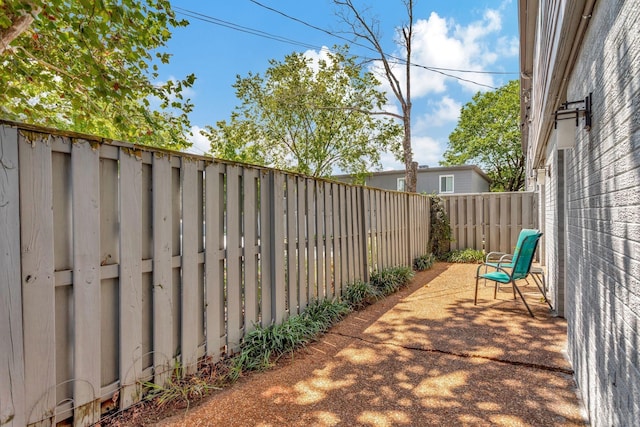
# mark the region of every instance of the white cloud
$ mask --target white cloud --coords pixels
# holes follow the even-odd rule
[[[210,141],[203,135],[200,132],[202,128],[194,124],[191,129],[192,135],[187,139],[194,144],[190,147],[183,150],[184,152],[199,155],[209,155],[210,147]]]
[[[442,157],[442,154],[444,150],[441,143],[435,139],[428,136],[413,136],[412,139],[413,156],[415,161],[420,165],[426,165],[435,166]]]
[[[319,61],[322,60],[327,61],[331,58],[329,58],[330,49],[326,46],[322,46],[322,47],[319,51],[313,50],[308,50],[303,53],[304,57],[312,60],[311,63],[311,68],[315,71],[313,72],[318,72],[319,68]]]
[[[455,122],[459,119],[462,104],[445,94],[436,104],[434,109],[418,118],[413,127],[413,131],[416,133],[422,133],[428,130],[445,125],[450,123]]]
[[[466,26],[440,16],[433,11],[427,19],[418,19],[414,24],[414,38],[412,44],[412,63],[434,68],[484,71],[499,60],[500,56],[512,56],[517,53],[518,44],[517,39],[502,37],[496,41],[495,37],[502,30],[502,9],[487,9],[480,20],[472,22]],[[440,70],[444,74],[418,67],[412,67],[412,97],[416,99],[432,93],[441,93],[447,91],[447,84],[454,80],[447,74],[489,86],[495,86],[493,75],[480,73],[463,73],[445,70]],[[489,88],[463,80],[456,80],[462,87],[472,93]],[[374,64],[370,69],[378,75],[382,76],[379,64]],[[384,78],[382,88],[392,97],[388,83]],[[402,80],[403,73],[398,71],[397,76]],[[395,55],[402,56],[403,52],[399,51]]]

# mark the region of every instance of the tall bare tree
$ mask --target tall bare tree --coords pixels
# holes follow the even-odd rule
[[[406,173],[405,178],[405,190],[409,192],[415,192],[417,180],[417,163],[413,161],[413,157],[411,133],[411,81],[410,77],[413,30],[413,0],[403,0],[408,20],[398,30],[405,53],[405,59],[401,61],[385,52],[381,43],[381,37],[379,29],[379,20],[366,15],[366,10],[360,11],[354,4],[352,0],[334,0],[334,4],[339,7],[338,15],[349,28],[351,33],[355,36],[356,41],[364,42],[377,52],[382,68],[383,77],[387,80],[393,93],[401,107],[401,114],[385,113],[390,116],[395,117],[402,121],[404,132],[402,145],[403,149],[403,159]],[[402,61],[404,75],[404,82],[400,79],[393,66]]]

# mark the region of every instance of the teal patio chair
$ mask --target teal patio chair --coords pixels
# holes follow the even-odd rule
[[[505,284],[511,284],[515,300],[516,298],[516,292],[519,294],[529,313],[533,317],[535,317],[533,313],[516,283],[517,280],[525,279],[529,275],[534,256],[539,240],[542,235],[538,230],[525,229],[521,233],[518,244],[509,265],[506,263],[484,263],[478,266],[476,274],[476,282],[474,300],[474,305],[477,305],[478,283],[480,278],[490,280],[495,282],[494,295],[494,300],[497,296],[497,291],[498,283]],[[488,267],[492,267],[496,271],[486,272]],[[480,274],[480,269],[485,267],[485,273]]]

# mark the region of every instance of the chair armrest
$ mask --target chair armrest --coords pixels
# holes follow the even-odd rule
[[[514,255],[503,252],[499,252],[495,251],[497,252],[490,252],[486,255],[485,262],[491,262],[492,260],[496,260],[499,262],[505,261],[503,260],[508,259],[510,260],[513,256]]]

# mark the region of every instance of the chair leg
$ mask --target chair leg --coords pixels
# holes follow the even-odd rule
[[[541,279],[537,278],[537,274],[531,274],[532,277],[538,288],[543,295],[545,302],[549,305],[550,309],[553,309],[552,305],[548,299],[546,293],[546,285],[545,281],[544,274],[541,274]]]
[[[516,285],[514,280],[511,281],[514,291],[514,296],[516,291],[517,291],[521,298],[529,313],[533,318],[535,317],[533,313],[525,299],[518,286]]]
[[[474,305],[477,305],[477,299],[478,287],[479,277],[477,274],[476,277],[475,291],[474,298]]]

